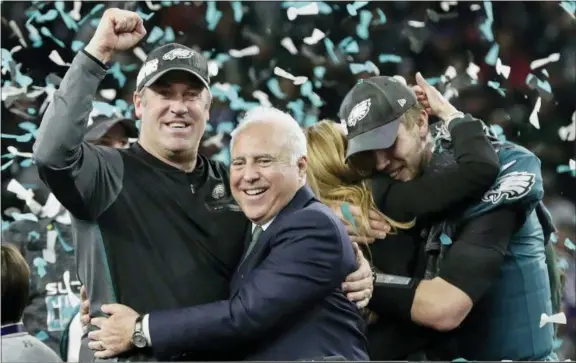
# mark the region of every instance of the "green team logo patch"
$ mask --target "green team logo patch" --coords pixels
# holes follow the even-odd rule
[[[484,194],[482,201],[494,204],[496,204],[503,200],[515,200],[523,197],[527,195],[535,184],[536,178],[535,173],[521,172],[512,172],[500,177],[496,182],[494,187]]]

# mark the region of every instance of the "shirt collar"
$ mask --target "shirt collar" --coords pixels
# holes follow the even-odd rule
[[[263,225],[261,227],[264,232],[270,225],[271,225],[275,218],[275,217]],[[253,223],[252,224],[252,233],[253,233],[257,225]]]

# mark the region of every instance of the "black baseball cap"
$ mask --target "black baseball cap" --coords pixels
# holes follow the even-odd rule
[[[345,97],[340,108],[339,114],[342,122],[346,124],[348,131],[348,146],[346,158],[364,151],[390,148],[395,142],[402,116],[407,110],[418,102],[415,93],[400,81],[392,77],[384,76],[377,76],[360,80]]]
[[[200,53],[186,46],[175,43],[169,43],[155,49],[148,55],[144,64],[140,70],[137,77],[136,88],[138,92],[144,87],[148,87],[169,71],[179,70],[188,72],[195,76],[209,89],[210,82],[207,59]]]
[[[85,141],[94,142],[100,139],[115,125],[119,123],[125,128],[126,134],[128,138],[138,138],[138,131],[135,124],[133,120],[120,116],[115,115],[111,117],[102,116],[98,116],[93,118],[93,123],[89,126],[84,138]]]

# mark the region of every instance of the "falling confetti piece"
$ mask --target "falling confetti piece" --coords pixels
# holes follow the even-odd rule
[[[541,316],[540,323],[539,325],[541,329],[544,326],[549,323],[560,324],[566,324],[567,321],[565,313],[561,312],[561,313],[554,314],[550,316],[544,313]]]
[[[500,58],[498,58],[496,62],[496,68],[497,74],[501,75],[505,78],[508,79],[511,70],[510,66],[503,65]]]
[[[325,33],[315,28],[311,36],[304,38],[304,43],[309,44],[307,45],[312,45],[316,44],[325,37]]]
[[[410,20],[406,23],[410,26],[416,28],[421,28],[425,27],[425,23],[420,21]]]
[[[352,225],[355,231],[357,231],[357,228],[355,220],[351,212],[349,204],[347,202],[343,202],[342,204],[341,202],[341,211],[342,215],[347,222]]]
[[[492,29],[493,22],[494,20],[492,8],[492,5],[490,1],[483,1],[486,17],[485,21],[481,24],[479,28],[482,33],[486,39],[487,41],[492,42],[494,41],[494,37]]]
[[[43,258],[37,257],[33,259],[33,264],[36,268],[38,276],[42,278],[46,275],[46,271],[45,267],[47,263]],[[36,337],[41,340],[43,340],[42,339],[38,337],[39,332]],[[47,334],[46,333],[42,331],[41,333]],[[46,336],[47,337],[43,339],[45,339],[48,337]]]
[[[332,60],[335,64],[339,64],[340,63],[338,58],[335,52],[334,43],[328,38],[324,38],[324,42],[327,52]]]
[[[292,7],[288,8],[287,12],[287,16],[290,21],[291,21],[295,20],[298,16],[317,15],[319,12],[319,7],[317,3],[316,2],[312,2],[312,3],[306,5],[298,8],[294,7]]]
[[[451,361],[454,362],[467,362],[469,361],[463,358],[457,358]]]
[[[395,63],[399,63],[402,61],[402,57],[392,54],[380,54],[378,58],[379,62],[382,63],[388,63],[386,62]]]
[[[358,24],[356,28],[356,34],[357,34],[359,38],[366,40],[369,38],[369,27],[372,20],[373,16],[372,12],[367,10],[362,10],[360,13],[359,17],[360,19]]]
[[[568,238],[566,238],[564,242],[564,246],[568,249],[572,251],[576,250],[576,245]]]
[[[149,35],[146,41],[149,44],[153,44],[160,40],[164,35],[164,31],[158,27],[156,25],[149,33]]]
[[[298,54],[298,50],[294,44],[291,38],[287,37],[286,37],[281,40],[281,45],[285,48],[293,55]]]
[[[280,88],[280,86],[277,78],[270,78],[267,83],[268,88],[276,98],[281,99],[287,98],[286,94],[284,94]]]
[[[81,18],[80,12],[82,4],[82,1],[78,0],[75,0],[73,3],[73,9],[69,12],[69,16],[74,20],[76,21],[76,22],[80,20]]]
[[[553,53],[547,57],[533,61],[532,61],[530,65],[530,69],[535,70],[533,69],[539,68],[545,65],[550,63],[559,61],[560,59],[560,54],[558,53]]]
[[[300,76],[296,77],[282,69],[278,67],[274,67],[274,74],[287,79],[291,80],[296,85],[301,85],[305,83],[308,79],[307,77]]]
[[[538,116],[538,112],[540,111],[541,105],[541,99],[539,96],[532,111],[529,117],[530,124],[532,124],[536,129],[540,129],[539,119]]]
[[[357,74],[365,72],[371,73],[375,73],[377,76],[379,73],[379,71],[375,64],[370,61],[368,61],[363,64],[353,63],[352,62],[349,66],[350,69],[353,74]]]
[[[576,10],[576,1],[562,1],[560,4],[560,5],[572,18],[576,18],[576,14],[575,16]]]
[[[346,7],[347,11],[350,16],[356,16],[357,14],[357,10],[363,7],[369,3],[368,1],[355,1],[355,2],[351,4],[347,4]]]
[[[55,50],[53,50],[49,55],[49,59],[59,66],[68,66],[72,65],[70,63],[66,63],[61,57],[59,53]]]
[[[493,66],[495,65],[498,58],[499,49],[499,45],[496,43],[494,43],[489,51],[486,56],[485,59],[486,64]]]
[[[440,240],[443,246],[448,246],[452,244],[452,240],[449,236],[444,233],[443,232],[440,236]]]
[[[387,20],[387,18],[385,14],[382,10],[378,8],[376,11],[378,15],[378,20],[374,22],[373,26],[374,25],[379,25],[386,24]]]
[[[234,17],[234,21],[239,24],[242,20],[244,13],[241,1],[233,1],[231,4],[231,6],[233,10]]]
[[[260,53],[260,49],[258,46],[254,45],[249,47],[248,47],[241,50],[231,49],[229,52],[230,56],[234,57],[235,58],[241,58],[243,57],[256,55]]]

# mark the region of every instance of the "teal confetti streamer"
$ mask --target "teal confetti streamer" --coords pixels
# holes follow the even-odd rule
[[[33,160],[29,158],[24,160],[23,159],[20,163],[20,166],[24,168],[29,167],[33,164]]]
[[[5,158],[12,159],[16,157],[16,156],[10,153],[6,153],[8,154],[4,154],[0,156],[1,158]]]
[[[69,253],[75,250],[74,249],[74,248],[67,243],[66,242],[62,236],[62,234],[60,230],[54,225],[54,228],[55,230],[58,234],[58,240],[65,252]]]
[[[318,122],[318,118],[316,115],[312,114],[307,114],[303,123],[303,127],[308,127]]]
[[[127,65],[122,65],[120,66],[122,71],[125,72],[132,72],[138,70],[140,66],[136,64],[129,64]]]
[[[556,350],[560,348],[562,346],[563,340],[559,338],[555,339],[554,340],[553,345],[553,349]]]
[[[350,16],[356,16],[357,14],[357,10],[366,5],[370,2],[367,1],[355,1],[354,3],[346,5],[346,8]]]
[[[500,83],[495,81],[488,81],[487,84],[490,87],[496,90],[501,96],[505,96],[505,89],[504,89],[500,87]]]
[[[98,18],[96,19],[94,19],[90,20],[90,25],[95,28],[98,26],[100,19]]]
[[[150,32],[148,37],[146,41],[149,44],[153,44],[160,40],[164,35],[164,31],[158,27],[156,25]]]
[[[17,71],[17,73],[15,76],[15,82],[21,86],[23,87],[27,87],[31,85],[33,80],[31,79],[33,78],[24,75],[19,72],[21,71]]]
[[[1,165],[1,171],[3,171],[7,169],[9,167],[14,163],[14,160],[11,160]]]
[[[85,17],[81,19],[78,23],[79,26],[83,25],[83,23],[89,19],[97,13],[105,8],[105,5],[101,3],[96,5],[95,5]]]
[[[320,79],[324,79],[322,78],[324,77],[326,72],[326,68],[322,66],[316,66],[313,71],[314,71],[315,78],[316,77]]]
[[[276,98],[283,99],[287,98],[286,97],[286,93],[285,95],[280,88],[279,82],[277,78],[275,76],[274,78],[270,78],[267,83],[268,88]]]
[[[43,27],[40,28],[40,33],[46,37],[50,38],[51,39],[58,45],[62,48],[65,48],[65,46],[63,42],[53,36],[49,29],[43,26]]]
[[[136,128],[139,130],[140,130],[141,124],[141,120],[136,120],[135,123]]]
[[[378,8],[376,11],[377,12],[379,17],[378,21],[375,22],[374,25],[379,25],[384,24],[387,22],[387,18],[385,14],[382,10]]]
[[[576,250],[576,245],[568,238],[566,238],[564,242],[564,246],[568,249],[572,251]]]
[[[359,38],[366,40],[369,36],[369,26],[372,20],[373,16],[372,12],[367,10],[362,10],[363,11],[360,11],[359,19],[360,17],[359,23],[356,28],[356,34],[357,34]]]
[[[143,20],[143,21],[147,21],[151,19],[154,15],[156,13],[152,12],[148,14],[144,13],[139,9],[136,10],[136,11]]]
[[[345,53],[353,53],[355,54],[359,52],[359,47],[357,41],[353,40],[347,44],[343,49]]]
[[[78,25],[76,23],[65,10],[64,7],[64,2],[62,1],[56,1],[55,4],[55,9],[57,10],[68,29],[75,31],[79,30],[78,29]]]
[[[34,16],[34,21],[37,23],[43,23],[53,21],[58,15],[58,11],[54,9],[52,9],[43,14],[43,15],[38,11],[35,12],[33,16]]]
[[[220,53],[216,55],[215,60],[216,61],[218,65],[222,65],[223,63],[227,61],[231,58],[229,54],[224,53]]]
[[[206,15],[207,26],[210,31],[216,30],[215,29],[218,23],[222,16],[222,12],[218,10],[217,10],[215,1],[209,1],[208,4],[206,14]]]
[[[227,148],[223,148],[221,151],[214,155],[212,157],[213,160],[219,161],[227,165],[231,164],[230,163],[230,151],[229,147],[225,147]]]
[[[219,133],[230,134],[234,129],[234,125],[233,123],[229,121],[224,121],[226,122],[220,122],[217,126],[217,133]]]
[[[558,239],[556,233],[551,233],[550,237],[550,241],[555,244],[556,242],[557,244]]]
[[[434,85],[438,84],[441,80],[441,77],[431,77],[433,78],[428,78],[426,79],[427,83],[431,84],[429,85]]]
[[[281,5],[283,9],[286,9],[290,7],[293,7],[297,9],[301,7],[305,6],[311,3],[310,1],[284,1]],[[324,15],[332,13],[332,7],[328,4],[326,2],[320,1],[315,2],[317,3],[319,10],[319,14],[323,14]]]
[[[492,132],[500,141],[506,141],[506,137],[503,128],[499,125],[494,124],[489,126]]]
[[[304,119],[304,101],[301,99],[297,99],[299,100],[289,102],[287,106],[288,110],[292,111],[295,120],[299,122],[300,124]]]
[[[234,21],[239,24],[242,20],[244,12],[243,13],[243,8],[241,2],[242,1],[233,1],[231,4],[231,6],[233,10]]]
[[[172,1],[164,0],[162,2],[161,0],[161,5],[164,7],[168,7],[172,5]]]
[[[169,26],[165,29],[164,34],[163,42],[168,43],[174,42],[175,40],[175,35],[173,30],[172,27]]]
[[[494,41],[494,37],[492,29],[492,25],[494,20],[493,15],[492,5],[490,1],[484,1],[483,3],[486,14],[486,18],[484,22],[479,26],[480,31],[489,42],[493,42]]]
[[[36,115],[37,112],[35,108],[28,108],[27,111],[28,114],[32,115]]]
[[[115,102],[114,106],[120,110],[121,112],[127,110],[129,105],[128,104],[125,100],[119,99],[118,98]]]
[[[532,87],[536,86],[538,89],[543,90],[549,93],[552,93],[551,85],[547,80],[543,81],[539,79],[533,74],[529,73],[526,79],[526,84]]]
[[[15,221],[26,220],[37,222],[38,222],[38,218],[32,213],[21,213],[15,212],[10,215]]]
[[[29,132],[34,135],[36,134],[38,127],[37,125],[29,121],[23,121],[18,124],[18,127],[24,130]]]
[[[44,331],[42,330],[35,334],[35,336],[36,338],[41,341],[47,340],[49,338],[48,334]]]
[[[27,22],[25,26],[28,31],[29,40],[31,41],[33,49],[34,48],[38,48],[42,46],[43,42],[43,41],[38,30],[32,25],[28,23]]]
[[[357,228],[355,220],[351,212],[349,204],[347,202],[343,202],[342,204],[341,202],[341,211],[342,215],[347,222],[351,224],[356,232],[357,232]]]
[[[18,135],[6,134],[2,133],[0,138],[14,139],[18,142],[28,142],[32,140],[33,135],[29,133],[27,133],[22,135]]]
[[[329,38],[325,37],[323,41],[326,48],[327,52],[334,63],[338,64],[340,63],[337,56],[336,55],[334,49],[334,44]]]
[[[332,9],[330,5],[325,2],[319,1],[317,3],[319,10],[319,14],[324,14],[322,15],[330,14],[332,13]]]
[[[2,219],[1,224],[1,230],[3,231],[9,228],[9,227],[11,223]]]
[[[561,7],[569,14],[573,17],[575,17],[576,9],[576,1],[562,1],[560,4]]]
[[[114,79],[118,80],[119,87],[122,88],[126,85],[127,78],[122,71],[120,64],[116,62],[109,68],[108,73],[112,75]]]
[[[206,123],[205,129],[205,133],[212,133],[214,129],[211,123],[212,122],[207,122],[209,123]]]
[[[349,63],[349,68],[352,73],[356,75],[357,74],[365,72],[370,72],[369,68],[367,65],[358,63],[351,63],[350,65]]]
[[[378,59],[380,63],[389,63],[387,62],[394,63],[399,63],[402,61],[402,57],[397,55],[391,54],[380,54]]]
[[[107,103],[99,101],[93,101],[93,108],[99,111],[99,113],[105,115],[106,117],[110,117],[114,114],[115,110],[114,110],[113,106]]]
[[[313,91],[312,85],[310,81],[308,81],[301,85],[300,92],[303,96],[309,96]]]
[[[457,358],[451,361],[454,362],[467,362],[469,361],[464,358]]]
[[[499,52],[499,45],[496,43],[494,43],[489,51],[485,57],[485,60],[486,64],[493,66],[496,64]]]
[[[318,108],[323,106],[324,104],[320,98],[316,93],[313,92],[308,95],[308,98],[310,102],[311,102],[313,106]],[[312,85],[311,82],[310,85]]]
[[[443,246],[448,246],[452,244],[452,241],[450,237],[444,233],[443,232],[440,236],[440,240]]]
[[[37,257],[33,260],[33,265],[36,267],[38,276],[41,278],[45,276],[46,274],[46,270],[45,265],[46,267],[47,263],[43,258]]]
[[[28,234],[27,240],[30,241],[35,241],[40,239],[40,234],[36,231],[30,231]]]
[[[571,169],[569,165],[558,165],[556,169],[556,172],[560,174],[565,173],[571,173],[572,177],[576,177],[576,169]]]

